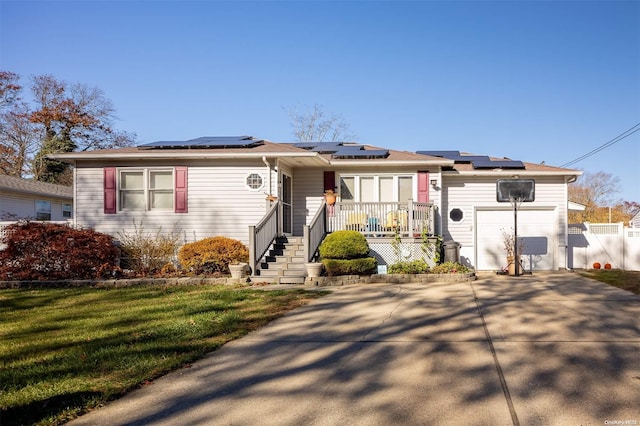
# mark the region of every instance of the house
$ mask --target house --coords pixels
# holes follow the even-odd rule
[[[67,221],[73,217],[73,188],[65,186],[58,185],[4,175],[0,175],[0,221],[12,221],[23,219],[54,221]]]
[[[419,257],[429,239],[436,236],[459,243],[460,260],[478,270],[498,270],[507,265],[500,232],[513,228],[514,221],[513,206],[496,201],[496,182],[501,179],[525,178],[535,180],[535,201],[518,206],[518,234],[525,247],[522,252],[525,269],[550,270],[566,268],[567,224],[567,184],[580,175],[580,171],[510,160],[463,154],[456,151],[429,151],[407,152],[352,143],[279,143],[247,136],[234,137],[205,137],[184,141],[163,141],[127,148],[55,154],[49,157],[73,164],[74,170],[75,224],[116,236],[141,224],[146,228],[179,231],[187,242],[221,234],[242,241],[249,246],[254,274],[264,273],[266,256],[278,236],[298,237],[304,249],[304,262],[311,260],[325,234],[340,229],[353,229],[365,234],[375,255],[382,264]],[[335,204],[328,204],[323,195],[329,189],[338,194]]]
[[[640,228],[640,211],[639,211],[631,218],[629,222],[629,226],[632,228]]]

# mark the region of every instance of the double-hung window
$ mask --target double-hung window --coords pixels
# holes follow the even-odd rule
[[[413,175],[340,175],[340,195],[342,201],[367,202],[406,202],[410,199],[415,199],[414,194],[414,179]]]
[[[119,210],[172,210],[174,207],[174,178],[172,169],[138,169],[128,170],[124,169],[119,171]]]
[[[36,203],[36,220],[48,221],[51,220],[51,211],[52,213],[51,201],[37,200]]]

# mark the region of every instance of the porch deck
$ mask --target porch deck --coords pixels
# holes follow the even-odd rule
[[[326,211],[327,233],[342,230],[353,230],[358,231],[369,237],[418,237],[435,234],[435,206],[430,203],[409,202],[338,202],[334,205],[326,205]]]

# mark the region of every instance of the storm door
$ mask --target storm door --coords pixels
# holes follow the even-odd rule
[[[282,176],[282,233],[290,235],[292,232],[292,221],[293,217],[292,200],[292,177],[283,173]]]

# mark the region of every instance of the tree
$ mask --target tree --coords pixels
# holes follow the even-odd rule
[[[37,134],[32,123],[28,122],[29,112],[28,107],[21,99],[22,86],[18,84],[19,76],[15,73],[0,71],[0,173],[16,177],[21,177],[28,171],[28,160],[33,153],[38,139]]]
[[[21,86],[17,84],[18,75],[10,72],[0,72],[0,151],[2,155],[0,162],[0,172],[19,177],[31,174],[35,179],[55,183],[71,184],[71,173],[67,164],[47,159],[48,154],[59,152],[81,151],[129,146],[133,143],[136,135],[114,130],[113,124],[115,117],[115,111],[111,102],[100,89],[81,84],[71,84],[58,80],[49,74],[31,77],[31,89],[34,100],[32,106],[20,101]]]
[[[20,93],[23,87],[18,84],[19,76],[15,73],[4,71],[0,71],[0,109],[3,109],[14,104],[16,102],[20,100]]]
[[[631,202],[624,202],[618,199],[615,199],[615,195],[620,192],[619,178],[615,177],[609,173],[600,171],[596,173],[585,173],[575,182],[569,185],[569,199],[574,202],[585,205],[585,211],[569,212],[569,223],[576,223],[589,222],[596,223],[623,222],[627,223],[635,213],[633,213],[635,206],[639,203]]]
[[[336,142],[341,142],[356,139],[355,135],[350,133],[349,124],[345,122],[342,116],[334,114],[327,116],[320,105],[314,104],[311,109],[307,108],[302,112],[291,108],[287,109],[290,119],[290,124],[293,129],[295,140],[299,142],[323,142],[327,141]]]
[[[23,103],[19,103],[10,110],[0,114],[0,162],[0,174],[4,174],[15,177],[22,177],[31,172],[32,166],[30,162],[42,138],[42,132],[38,130],[34,124],[29,121],[29,113],[27,105]]]

